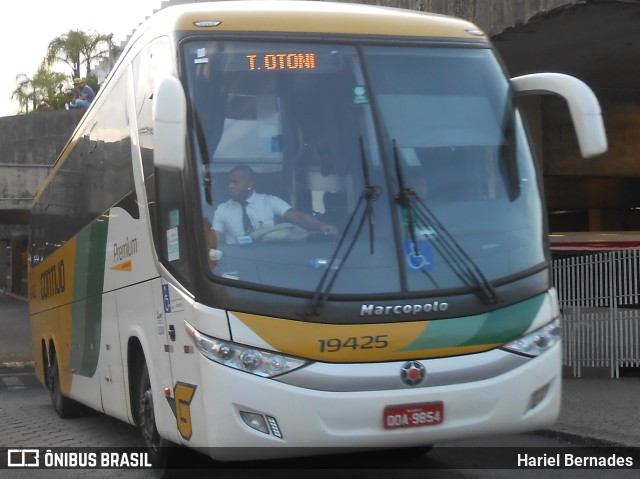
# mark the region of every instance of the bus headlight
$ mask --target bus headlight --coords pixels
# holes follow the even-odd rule
[[[220,340],[200,333],[185,321],[185,325],[188,335],[192,340],[197,350],[207,358],[222,365],[263,377],[271,378],[291,371],[306,365],[307,361],[287,356],[277,353],[250,347],[229,341]]]
[[[536,357],[543,353],[561,341],[561,327],[559,319],[555,319],[543,327],[517,339],[503,346],[503,349],[530,357]]]

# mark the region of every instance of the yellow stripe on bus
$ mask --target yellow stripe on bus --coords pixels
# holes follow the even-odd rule
[[[403,351],[403,349],[421,336],[429,325],[429,321],[395,323],[346,325],[321,324],[273,318],[245,313],[234,312],[233,314],[274,349],[290,355],[329,362],[365,362],[401,359],[416,356],[416,351]]]
[[[111,270],[127,272],[132,272],[132,262],[131,260],[127,260],[123,262],[115,265],[116,266],[111,267]]]
[[[233,312],[232,314],[249,328],[273,349],[286,354],[326,362],[366,362],[389,361],[409,359],[446,357],[484,352],[501,346],[504,342],[486,341],[490,338],[475,337],[487,322],[487,315],[479,315],[448,323],[448,332],[438,331],[437,336],[445,335],[446,341],[429,341],[427,329],[442,326],[429,321],[425,321],[367,324],[322,324],[275,318],[245,313]]]

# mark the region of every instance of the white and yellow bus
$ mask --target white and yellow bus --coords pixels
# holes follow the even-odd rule
[[[139,28],[59,157],[33,204],[30,243],[30,310],[38,377],[50,391],[54,407],[62,417],[73,413],[77,402],[141,427],[144,440],[161,463],[171,443],[198,448],[222,460],[321,453],[328,447],[417,447],[462,438],[543,428],[555,421],[560,408],[561,358],[559,313],[549,273],[548,235],[539,177],[515,94],[554,93],[567,98],[583,156],[594,156],[607,149],[598,102],[585,84],[566,75],[534,74],[509,80],[487,37],[467,21],[398,9],[328,2],[240,1],[184,5],[163,9]],[[319,234],[288,222],[259,224],[230,241],[209,228],[219,223],[220,205],[232,205],[229,173],[241,164],[253,169],[252,187],[262,194],[275,195],[306,217],[334,228],[334,234]]]

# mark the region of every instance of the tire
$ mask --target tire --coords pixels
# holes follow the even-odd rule
[[[140,378],[138,409],[139,413],[138,422],[150,462],[155,470],[157,476],[162,477],[169,465],[169,448],[171,443],[159,435],[155,421],[155,416],[152,392],[148,369],[145,363]]]
[[[67,418],[72,417],[78,414],[78,403],[67,397],[62,394],[60,387],[59,367],[58,366],[57,356],[54,350],[48,372],[47,383],[49,387],[51,401],[54,409],[60,418]]]

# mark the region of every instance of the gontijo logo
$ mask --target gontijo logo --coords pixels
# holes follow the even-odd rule
[[[66,281],[65,274],[64,260],[60,260],[42,272],[40,276],[41,290],[41,299],[45,300],[55,295],[63,293],[65,290]]]

